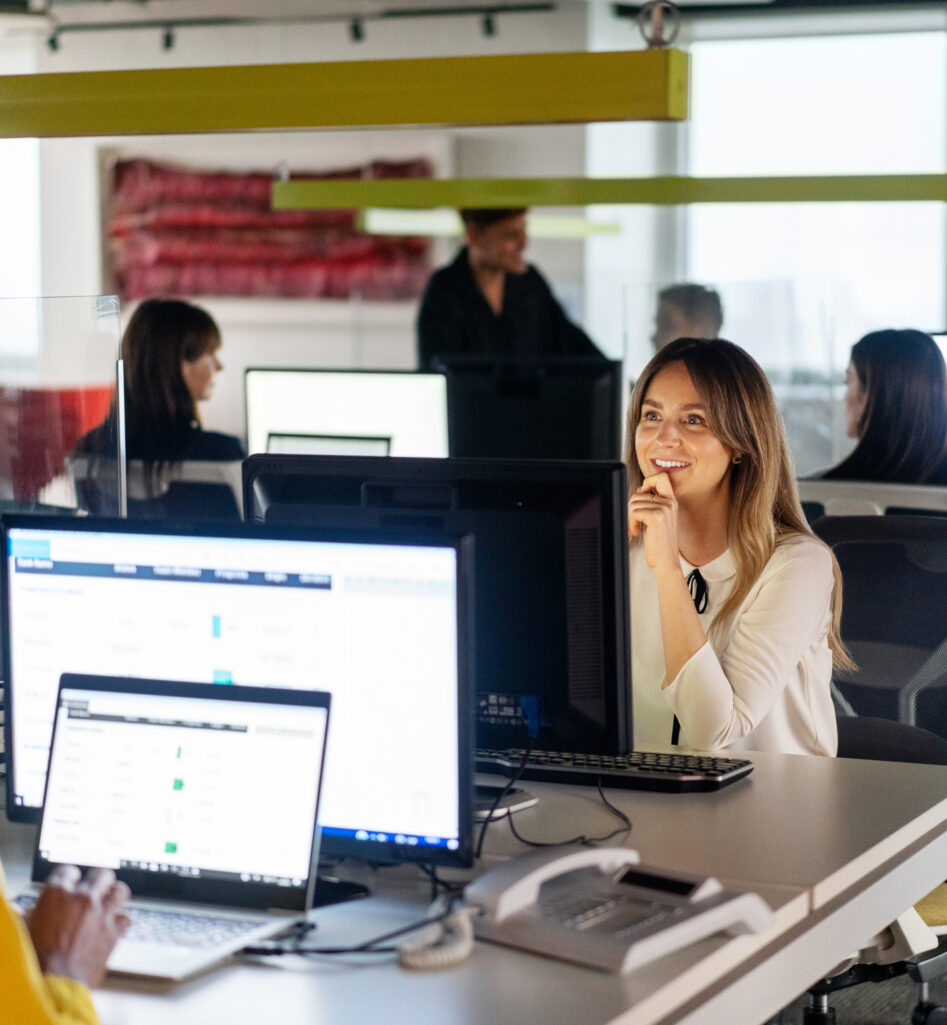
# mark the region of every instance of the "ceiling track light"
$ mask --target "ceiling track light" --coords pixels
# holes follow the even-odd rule
[[[60,44],[58,31],[53,31],[47,38],[46,43],[49,50],[54,53],[58,51]]]
[[[164,29],[162,40],[162,46],[163,50],[168,51],[172,50],[175,44],[175,33],[172,27],[169,26]]]
[[[406,18],[479,17],[482,34],[486,37],[496,36],[498,15],[551,13],[557,9],[558,3],[551,0],[526,0],[522,2],[506,2],[500,3],[490,3],[479,6],[412,7],[394,6],[382,10],[351,16],[343,14],[302,15],[285,17],[271,15],[249,16],[231,16],[223,15],[154,19],[149,18],[95,22],[87,21],[57,24],[53,34],[145,30],[158,30],[163,32],[164,49],[172,49],[176,39],[168,34],[183,28],[213,28],[258,27],[268,25],[311,25],[347,22],[350,40],[355,43],[364,41],[367,21],[402,20]],[[46,43],[51,50],[56,49],[49,36]],[[58,0],[60,4],[76,2],[80,0]],[[149,0],[135,0],[143,7]],[[48,6],[52,5],[51,0],[45,0]],[[0,0],[1,8],[5,0]]]

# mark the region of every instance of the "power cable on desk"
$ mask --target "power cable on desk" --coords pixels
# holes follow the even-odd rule
[[[583,845],[592,845],[606,842],[620,834],[630,832],[633,828],[632,823],[628,816],[607,799],[602,787],[600,778],[596,786],[600,798],[605,805],[624,825],[605,835],[596,837],[588,837],[582,834],[566,840],[544,841],[536,841],[525,838],[518,832],[513,822],[513,815],[507,816],[511,833],[520,842],[531,847],[544,848],[576,844]]]
[[[619,834],[630,832],[632,828],[632,823],[628,816],[607,799],[603,790],[601,778],[599,778],[596,787],[600,798],[605,805],[624,825],[605,835],[597,837],[588,837],[583,834],[565,840],[543,841],[533,841],[522,836],[517,830],[513,820],[513,813],[505,816],[512,834],[519,842],[531,847],[551,847],[575,844],[588,845],[607,842]],[[493,813],[501,800],[510,791],[525,769],[533,748],[534,738],[530,736],[528,745],[519,764],[511,777],[496,796],[482,825],[474,855],[476,859],[480,858],[487,828],[491,824]]]
[[[504,786],[499,790],[490,806],[482,825],[474,851],[474,859],[480,858],[487,829],[493,820],[493,815],[503,798],[508,794],[519,779],[526,766],[529,757],[532,752],[535,739],[531,731],[527,745],[520,763]],[[512,819],[512,813],[506,817]]]
[[[289,945],[248,946],[242,949],[241,954],[265,957],[290,955],[305,956],[321,956],[395,953],[404,968],[423,969],[445,967],[458,963],[468,957],[473,945],[473,932],[470,920],[476,909],[456,907],[453,899],[444,910],[433,916],[428,917],[353,946],[343,947],[316,947],[302,946],[299,941],[313,926],[310,922]],[[401,947],[389,945],[389,941],[432,926],[439,927],[436,934],[415,947]]]

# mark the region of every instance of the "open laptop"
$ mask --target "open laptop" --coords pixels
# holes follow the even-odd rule
[[[57,699],[44,804],[33,867],[33,882],[42,883],[56,864],[109,867],[130,886],[132,927],[118,943],[107,965],[111,971],[176,981],[218,964],[245,946],[285,930],[312,908],[318,857],[317,820],[330,702],[327,692],[183,683],[63,673]]]

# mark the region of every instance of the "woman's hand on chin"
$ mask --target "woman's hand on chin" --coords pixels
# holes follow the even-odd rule
[[[642,484],[630,498],[628,506],[629,532],[630,537],[643,536],[647,563],[654,570],[673,567],[679,571],[679,560],[677,524],[678,506],[669,475],[664,472],[645,478]]]

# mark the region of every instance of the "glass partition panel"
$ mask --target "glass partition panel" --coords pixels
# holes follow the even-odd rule
[[[116,296],[81,296],[77,297],[0,298],[0,508],[23,511],[53,509],[88,511],[117,515],[121,507],[119,487],[118,426],[109,412],[113,405],[120,340],[119,303]],[[98,432],[97,458],[82,455],[90,431]]]
[[[839,297],[839,289],[831,282],[812,280],[762,280],[705,283],[719,294],[724,319],[719,335],[746,349],[764,369],[773,387],[783,418],[798,477],[807,476],[837,463],[852,446],[844,435],[844,375],[847,356],[836,340]],[[627,340],[625,370],[630,389],[653,352],[658,298],[663,286],[642,283],[625,285],[622,306],[625,313],[624,334]]]

